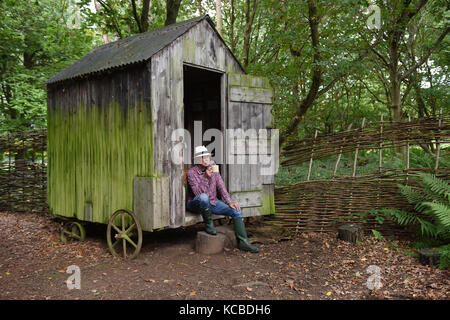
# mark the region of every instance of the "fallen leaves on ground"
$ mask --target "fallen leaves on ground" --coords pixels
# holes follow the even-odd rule
[[[226,251],[218,255],[203,256],[192,251],[195,234],[178,229],[176,236],[169,235],[162,243],[149,241],[143,247],[140,258],[132,261],[125,261],[110,255],[102,232],[98,237],[88,237],[85,242],[70,241],[64,244],[60,242],[59,224],[44,216],[30,214],[0,213],[0,284],[2,288],[0,299],[55,299],[61,298],[78,299],[186,299],[299,299],[450,299],[450,281],[449,271],[421,265],[417,259],[402,253],[408,249],[405,241],[369,240],[355,244],[338,240],[333,234],[311,233],[301,233],[294,240],[278,241],[268,241],[258,244],[261,250],[258,255],[237,250]],[[80,265],[82,272],[82,290],[66,291],[66,281],[69,275],[65,272],[71,264]],[[379,286],[371,290],[367,284],[378,284],[367,280],[374,276],[367,268],[374,265],[379,267]],[[260,239],[272,237],[264,235],[263,231],[270,233],[270,227],[256,228]],[[253,227],[249,225],[249,235],[251,240]]]

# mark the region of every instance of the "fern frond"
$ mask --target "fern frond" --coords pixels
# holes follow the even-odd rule
[[[441,269],[445,269],[449,267],[450,267],[450,244],[443,246],[440,249],[440,253],[441,255],[439,261],[439,268]]]
[[[414,189],[408,185],[404,185],[398,184],[398,188],[399,187],[402,194],[407,200],[410,204],[415,204],[428,200],[427,195],[416,189]]]
[[[421,232],[423,236],[431,237],[434,238],[437,236],[438,232],[437,228],[432,222],[417,218],[417,222],[419,223]]]
[[[430,190],[437,195],[442,196],[448,200],[449,202],[450,200],[450,185],[445,180],[437,178],[435,175],[421,172],[420,175],[422,182],[422,186],[425,187]]]
[[[430,209],[426,212],[429,213],[434,217],[435,217],[438,222],[439,223],[448,228],[450,228],[450,206],[441,203],[429,202],[425,202],[421,204],[425,207],[427,207]]]

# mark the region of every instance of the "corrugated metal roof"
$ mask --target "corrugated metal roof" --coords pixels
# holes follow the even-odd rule
[[[125,38],[117,41],[102,45],[98,47],[76,62],[45,82],[47,84],[53,83],[85,75],[147,60],[153,55],[176,39],[205,18],[216,30],[211,18],[206,14],[195,18],[173,24],[157,29]]]

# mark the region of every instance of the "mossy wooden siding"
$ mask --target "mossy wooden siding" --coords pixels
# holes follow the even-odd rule
[[[133,179],[137,176],[152,176],[154,172],[153,151],[153,129],[151,117],[150,90],[150,75],[146,63],[97,77],[49,85],[48,96],[48,186],[47,193],[49,206],[54,214],[85,220],[85,205],[92,205],[92,222],[107,223],[109,218],[116,209],[133,209]]]

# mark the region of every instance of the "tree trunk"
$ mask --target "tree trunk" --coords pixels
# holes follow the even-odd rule
[[[102,34],[102,35],[104,43],[109,43],[110,41],[108,35],[109,34],[103,33]],[[97,0],[94,0],[94,3],[97,14],[98,13],[100,12],[100,5]],[[104,27],[104,26],[102,23],[101,26],[102,30]]]
[[[230,34],[231,50],[234,54],[235,53],[236,47],[236,43],[234,33],[235,16],[234,5],[234,0],[231,0],[231,5],[230,30]]]
[[[144,32],[148,31],[149,26],[153,23],[153,17],[151,12],[150,11],[151,5],[152,7],[153,0],[144,0],[142,7],[142,11],[140,20],[141,22],[142,32]]]
[[[222,20],[222,5],[221,0],[216,0],[216,11],[217,29],[218,33],[222,36],[223,35]]]
[[[424,265],[433,265],[435,266],[439,264],[440,256],[441,255],[439,251],[434,248],[425,248],[420,250],[419,261]]]
[[[177,18],[180,6],[182,0],[166,0],[166,15],[165,26],[175,23]]]
[[[199,11],[199,15],[203,15],[203,13],[202,0],[197,0],[197,6]]]
[[[243,55],[243,65],[245,69],[248,65],[249,57],[250,42],[250,38],[252,30],[252,27],[256,11],[257,5],[257,0],[252,1],[253,5],[251,8],[250,4],[250,0],[247,0],[246,5],[247,3],[245,15],[246,17],[246,22],[244,28],[244,34]]]
[[[338,238],[344,241],[355,243],[358,241],[362,241],[363,239],[363,230],[361,226],[357,224],[347,224],[340,226],[338,229]]]

